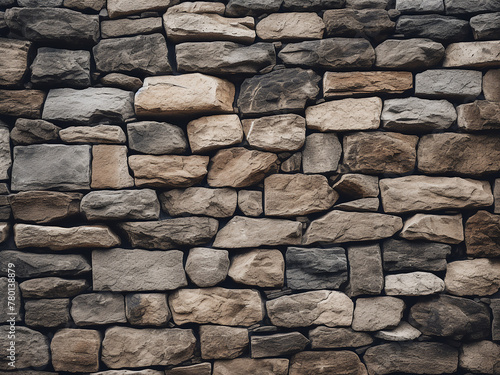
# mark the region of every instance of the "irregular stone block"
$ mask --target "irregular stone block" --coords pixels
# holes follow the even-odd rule
[[[214,113],[218,113],[233,112],[233,104],[235,92],[235,88],[233,84],[227,80],[198,73],[194,73],[175,76],[167,76],[147,77],[144,81],[143,87],[136,93],[134,105],[137,116],[144,116],[158,118],[171,116],[192,115],[200,115]]]
[[[429,39],[419,38],[400,40],[393,39],[384,41],[375,48],[376,59],[375,66],[380,68],[399,69],[407,69],[409,70],[416,69],[420,70],[432,67],[440,63],[445,55],[445,51],[443,45]]]
[[[434,274],[427,272],[410,272],[412,273],[396,274],[385,276],[385,288],[384,288],[386,295],[395,296],[415,296],[426,295],[443,292],[445,288],[445,284],[443,280]]]
[[[398,18],[395,30],[397,34],[401,34],[406,38],[428,38],[443,43],[457,42],[463,40],[468,40],[470,33],[470,29],[468,21],[453,17],[443,16],[431,14],[431,15],[402,16]]]
[[[208,248],[192,248],[189,252],[185,267],[186,272],[193,283],[200,287],[208,287],[213,286],[225,280],[229,270],[230,261],[229,260],[228,251],[224,250],[216,250]]]
[[[415,328],[405,321],[401,321],[401,323],[396,328],[389,330],[382,330],[375,333],[375,337],[388,341],[411,341],[416,339],[421,336],[421,332]]]
[[[71,315],[74,322],[77,326],[102,325],[116,323],[128,323],[125,314],[125,304],[123,295],[104,292],[105,293],[99,293],[81,294],[72,299],[71,304]]]
[[[284,0],[270,0],[266,1],[258,0],[230,0],[226,7],[226,15],[231,17],[250,16],[257,16],[264,13],[274,13],[279,11],[281,4]]]
[[[45,103],[42,117],[44,120],[75,124],[88,125],[94,123],[121,123],[126,121],[134,116],[133,101],[133,93],[115,88],[99,88],[92,87],[81,90],[77,90],[69,88],[54,89],[50,90]]]
[[[469,0],[444,0],[447,15],[448,14],[466,14],[484,12],[493,12],[500,11],[500,5],[498,2],[489,0],[482,0],[478,2]]]
[[[490,69],[484,74],[483,79],[483,93],[487,101],[500,102],[500,69]]]
[[[348,375],[366,375],[366,370],[365,366],[360,360],[356,353],[349,351],[325,351],[321,352],[305,351],[292,356],[289,375],[314,374],[324,374],[339,375],[343,374]]]
[[[396,213],[419,211],[428,211],[463,208],[467,209],[487,207],[493,204],[493,197],[490,184],[486,181],[480,181],[455,177],[406,176],[392,179],[380,179],[380,185],[382,201],[385,212]]]
[[[11,139],[15,145],[26,145],[38,143],[45,143],[59,139],[59,132],[61,129],[49,122],[42,120],[34,120],[19,118],[15,121],[15,125],[10,134]]]
[[[342,147],[336,133],[313,133],[306,137],[305,147],[302,153],[302,166],[303,172],[307,174],[332,172],[336,171],[342,154]]]
[[[186,189],[174,189],[160,194],[160,199],[164,210],[171,216],[178,216],[201,215],[215,217],[231,217],[235,212],[237,204],[237,194],[236,190],[228,188],[214,189],[199,187],[191,187]]]
[[[32,367],[44,367],[48,365],[50,361],[49,346],[49,341],[47,337],[38,331],[21,326],[16,326],[16,333],[15,331],[16,342],[15,369],[26,369]],[[12,370],[12,366],[7,365],[10,361],[7,356],[7,354],[5,354],[0,363],[0,370]],[[3,353],[9,353],[10,351],[10,340],[5,339],[1,341],[0,348]],[[10,325],[0,325],[0,331],[3,337],[7,338],[10,331]],[[27,371],[22,370],[25,374]],[[8,371],[9,374],[14,372]]]
[[[340,179],[332,187],[341,194],[353,198],[363,198],[378,197],[379,193],[379,180],[377,176],[372,176],[360,174],[343,174]]]
[[[493,259],[489,259],[480,258],[476,259],[451,262],[448,265],[445,279],[446,291],[451,294],[462,296],[471,296],[469,295],[486,296],[491,295],[497,292],[500,288],[500,261]]]
[[[213,13],[221,15],[224,15],[227,6],[223,3],[217,2],[208,2],[198,1],[196,2],[188,2],[182,3],[172,6],[167,9],[167,13],[194,13],[198,14],[203,13]],[[245,2],[248,4],[248,1]]]
[[[24,298],[60,298],[73,297],[85,291],[90,287],[87,281],[83,279],[72,280],[55,277],[47,277],[43,278],[39,278],[27,280],[19,284],[19,287]]]
[[[149,17],[145,18],[133,19],[124,18],[126,19],[108,20],[101,21],[101,38],[109,38],[131,36],[142,34],[161,33],[163,29],[163,22],[161,17]]]
[[[402,174],[410,172],[414,169],[416,162],[416,148],[418,140],[417,136],[403,134],[392,132],[359,132],[347,135],[343,138],[343,149],[344,151],[343,164],[349,171],[353,172],[373,174]]]
[[[129,142],[129,147],[133,150],[143,153],[157,155],[183,153],[187,150],[187,141],[183,131],[180,127],[166,123],[150,121],[145,121],[127,124],[127,130]]]
[[[137,329],[126,327],[114,326],[106,330],[104,339],[102,345],[102,361],[110,368],[137,367],[158,366],[173,365],[181,363],[193,357],[196,343],[196,339],[190,329],[167,328],[163,329],[148,328],[144,329]]]
[[[494,215],[486,211],[479,211],[468,219],[465,228],[465,239],[468,256],[479,257],[495,257],[500,256],[500,215]]]
[[[44,0],[46,1],[40,0],[18,0],[18,2],[19,6],[24,7],[61,7],[63,4],[63,0]]]
[[[444,13],[445,9],[443,0],[396,0],[396,10],[400,11],[402,14],[423,13],[437,13],[439,14]]]
[[[263,212],[263,201],[262,192],[258,191],[242,190],[238,190],[238,207],[244,215],[249,216],[260,216]]]
[[[59,136],[64,143],[95,143],[99,144],[103,143],[116,144],[126,144],[126,137],[124,132],[121,127],[110,125],[98,125],[93,127],[83,126],[75,126],[59,130]]]
[[[148,369],[144,370],[111,370],[92,373],[92,375],[164,375],[164,371],[159,371]]]
[[[232,115],[222,115],[206,116],[189,122],[187,126],[187,130],[191,151],[194,153],[202,153],[224,147],[239,144],[243,139],[243,132],[241,123],[237,114]]]
[[[212,365],[209,361],[197,364],[188,366],[184,366],[173,368],[157,374],[143,374],[146,375],[164,375],[162,374],[169,375],[212,375]],[[118,375],[120,374],[115,374]],[[127,374],[122,374],[125,375]]]
[[[240,93],[238,97],[237,104],[242,115],[246,116],[275,114],[285,111],[296,111],[303,110],[307,102],[315,99],[319,93],[319,89],[318,85],[321,79],[314,71],[297,68],[279,70],[245,79],[242,84]]]
[[[143,83],[141,79],[123,74],[119,73],[110,73],[101,78],[100,82],[105,86],[115,87],[123,90],[136,92],[142,87]]]
[[[365,198],[342,203],[335,206],[336,209],[347,211],[362,212],[377,212],[380,204],[378,198]]]
[[[323,326],[319,326],[309,331],[309,338],[311,341],[311,349],[333,349],[349,347],[360,347],[369,345],[373,343],[373,338],[367,333],[354,331],[350,328],[332,328]]]
[[[440,242],[452,244],[458,244],[464,240],[464,234],[461,214],[453,215],[438,215],[416,214],[406,220],[400,234],[400,237],[409,240],[420,240]]]
[[[303,66],[313,68],[322,68],[330,70],[342,70],[360,68],[371,68],[375,60],[375,52],[371,45],[366,39],[360,38],[329,38],[316,41],[308,41],[297,43],[289,43],[279,52],[278,56],[286,65]]]
[[[500,62],[500,41],[482,41],[478,42],[464,42],[451,44],[446,48],[446,52],[444,60],[442,64],[443,67],[468,67],[466,68],[476,67],[480,68],[492,66],[497,66]]]
[[[316,242],[337,243],[356,241],[373,241],[385,238],[390,237],[400,230],[403,226],[402,219],[396,216],[373,213],[345,212],[346,211],[333,210],[322,217],[313,221],[308,228],[303,239],[303,244],[308,245]]]
[[[500,128],[500,103],[480,100],[478,100],[473,103],[464,104],[457,107],[458,118],[457,121],[459,128],[471,132],[485,130],[495,130]]]
[[[286,333],[265,336],[251,336],[251,354],[252,358],[276,357],[283,356],[287,356],[302,351],[310,342],[305,336],[298,332],[292,332]]]
[[[116,72],[137,74],[144,75],[156,75],[173,72],[168,60],[168,52],[165,39],[162,34],[154,34],[150,35],[141,35],[124,38],[116,38],[101,40],[93,49],[93,54],[97,70],[105,73]]]
[[[446,98],[458,100],[473,100],[481,94],[482,82],[482,72],[477,71],[454,69],[435,69],[425,71],[415,75],[415,95],[423,97],[436,98]]]
[[[461,369],[475,373],[490,374],[496,374],[498,367],[498,358],[500,355],[500,345],[490,341],[486,340],[472,343],[464,343],[460,350],[459,359],[459,365]]]
[[[259,292],[255,290],[245,289],[228,289],[217,287],[212,288],[194,289],[181,289],[176,291],[169,296],[169,303],[175,323],[179,325],[186,323],[209,324],[215,324],[233,326],[250,326],[260,321],[264,318],[264,313],[261,298]]]
[[[451,246],[446,244],[423,242],[400,240],[390,239],[383,242],[382,251],[383,249],[383,266],[385,271],[443,271],[447,269],[446,256],[451,253]]]
[[[123,222],[118,225],[126,234],[132,246],[150,249],[161,249],[166,250],[176,248],[180,246],[195,246],[204,244],[210,241],[217,232],[218,226],[218,222],[216,219],[204,217],[188,217],[184,218],[177,218],[158,221],[132,222]]]
[[[165,326],[171,318],[171,313],[167,303],[167,295],[159,293],[135,293],[133,294],[127,294],[125,298],[125,311],[128,322],[133,325],[146,326]]]
[[[109,14],[110,18],[117,18],[129,15],[136,14],[149,11],[164,11],[172,5],[175,5],[180,2],[177,0],[145,0],[140,2],[140,3],[133,0],[110,0],[107,3],[107,10]]]
[[[248,330],[244,328],[228,327],[224,326],[202,325],[200,328],[200,337],[201,355],[203,359],[232,359],[238,357],[247,349],[249,342]]]
[[[91,330],[64,328],[58,331],[52,339],[51,344],[52,365],[56,371],[85,372],[97,371],[99,368],[99,353],[101,346],[101,335],[99,331]]]
[[[213,368],[213,375],[225,375],[233,372],[238,373],[245,373],[253,375],[287,375],[288,373],[289,360],[282,358],[262,359],[240,358],[229,360],[230,361],[215,361]]]
[[[14,321],[18,322],[22,322],[22,317],[21,310],[22,300],[20,292],[20,285],[15,280],[15,273],[7,272],[5,276],[12,275],[9,278],[5,277],[0,277],[0,292],[5,296],[4,300],[0,304],[0,322],[10,324],[11,319],[14,317]],[[9,296],[13,296],[18,300],[9,301]],[[23,292],[22,298],[29,298]],[[9,302],[14,302],[14,305],[10,304],[9,306]],[[4,263],[8,267],[9,263]],[[12,269],[16,270],[15,268]]]
[[[284,10],[289,11],[319,11],[323,9],[328,9],[341,8],[345,5],[346,1],[344,0],[309,0],[305,2],[301,0],[284,0],[282,6]]]
[[[393,297],[383,297],[358,298],[356,301],[356,305],[353,316],[352,329],[356,331],[376,331],[388,328],[394,328],[399,325],[404,313],[405,305],[403,300]]]
[[[45,92],[37,90],[0,90],[0,114],[9,116],[36,119],[41,117],[42,109],[46,94]]]
[[[63,6],[69,8],[79,10],[85,10],[89,9],[92,10],[97,11],[101,10],[104,6],[106,2],[105,0],[64,0]]]
[[[470,19],[470,25],[473,31],[474,39],[479,40],[492,40],[496,39],[500,32],[500,12],[492,13],[482,14],[475,16]]]
[[[313,325],[325,325],[329,327],[344,326],[349,326],[352,322],[354,305],[350,298],[341,292],[328,290],[318,290],[280,297],[266,302],[267,313],[273,325],[284,327],[305,327]]]
[[[448,128],[457,120],[457,114],[453,104],[445,100],[430,100],[411,97],[400,99],[391,99],[384,101],[384,107],[381,115],[382,125],[384,129],[408,133],[429,132],[435,130],[443,130]]]
[[[260,20],[256,26],[256,32],[258,37],[263,40],[275,40],[286,41],[295,40],[322,39],[325,26],[323,20],[315,13],[296,12],[298,13],[273,13]]]
[[[338,198],[338,194],[329,186],[328,181],[323,175],[313,175],[295,174],[291,175],[275,174],[266,178],[264,182],[264,208],[266,216],[278,216],[285,217],[306,215],[327,210],[335,203]]]
[[[234,216],[217,234],[213,246],[221,248],[241,248],[258,247],[263,245],[268,246],[295,245],[300,245],[302,234],[302,225],[300,222],[288,220],[261,218],[250,218],[239,216]]]
[[[292,289],[296,290],[319,289],[338,289],[347,282],[347,261],[344,249],[339,247],[327,249],[314,248],[310,249],[289,247],[286,253],[286,272],[287,286]]]
[[[301,171],[302,158],[302,154],[301,152],[297,152],[283,162],[281,163],[280,168],[281,171],[286,173],[299,172]]]
[[[234,255],[231,260],[231,264],[227,275],[232,278],[235,282],[248,285],[253,285],[261,287],[273,287],[278,288],[283,286],[284,282],[285,263],[283,256],[279,250],[255,249]]]
[[[68,326],[70,325],[70,317],[69,313],[70,301],[67,297],[63,299],[45,299],[29,300],[24,302],[25,314],[25,322],[27,326],[42,328],[42,327],[49,328],[54,328]]]
[[[384,276],[382,266],[382,260],[380,247],[377,243],[376,245],[356,246],[352,246],[347,249],[347,255],[349,263],[349,284],[348,291],[350,296],[357,296],[367,294],[372,295],[376,295],[380,294],[384,286]]]
[[[92,274],[94,291],[110,291],[115,292],[128,291],[173,290],[187,285],[187,283],[182,262],[183,253],[177,250],[166,251],[129,250],[121,249],[113,249],[105,251],[99,250],[92,251],[92,260],[93,270]],[[126,274],[126,279],[122,276]]]
[[[25,41],[21,41],[4,38],[0,38],[0,70],[2,71],[2,75],[0,78],[0,86],[14,86],[20,84],[28,67],[28,53],[32,43]]]

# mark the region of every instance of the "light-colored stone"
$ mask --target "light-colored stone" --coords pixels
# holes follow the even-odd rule
[[[333,184],[333,189],[337,191],[341,194],[353,198],[369,198],[378,197],[379,193],[379,179],[377,176],[373,176],[360,174],[343,174],[339,180]]]
[[[492,102],[485,100],[478,100],[474,102],[457,106],[457,112],[458,116],[457,121],[459,128],[463,129],[470,132],[485,130],[496,130],[500,128],[500,102]]]
[[[256,27],[256,32],[258,37],[264,40],[277,40],[284,41],[297,40],[318,39],[322,39],[325,26],[322,19],[315,13],[296,12],[298,13],[277,13],[271,14],[259,21]]]
[[[263,195],[261,191],[239,190],[238,193],[238,206],[244,215],[249,216],[260,216],[263,212]]]
[[[0,78],[0,86],[12,86],[20,84],[22,81],[23,76],[28,67],[28,54],[31,44],[30,42],[3,38],[0,38],[0,70],[2,71],[2,75]]]
[[[183,131],[180,127],[166,123],[150,121],[145,121],[127,124],[127,130],[130,148],[141,153],[158,155],[167,154],[181,154],[186,152],[187,148],[187,141]]]
[[[379,244],[373,245],[360,245],[347,247],[347,255],[349,263],[349,282],[348,293],[351,297],[361,295],[380,295],[384,287],[384,277],[382,265],[382,258]]]
[[[445,9],[443,0],[396,0],[396,10],[397,10],[404,14],[423,13],[435,13],[439,14],[444,13]]]
[[[204,115],[212,113],[222,113],[233,112],[233,104],[235,92],[235,86],[227,80],[197,73],[175,76],[167,76],[147,77],[144,81],[144,86],[135,94],[135,109],[137,116],[142,116],[154,118],[159,118],[171,116],[194,115]]]
[[[109,0],[107,3],[107,10],[110,18],[116,18],[148,11],[163,11],[170,7],[170,6],[175,5],[180,1],[176,0],[147,0],[139,2],[132,0]]]
[[[186,261],[185,270],[192,282],[200,287],[211,287],[225,280],[228,273],[230,264],[228,251],[224,250],[216,250],[209,248],[191,248]]]
[[[380,68],[401,69],[416,69],[420,70],[434,66],[441,62],[445,54],[445,50],[442,44],[433,41],[429,39],[417,38],[412,39],[389,39],[378,45],[375,49],[376,57],[375,66]]]
[[[81,326],[102,325],[114,323],[128,323],[125,314],[125,305],[123,295],[105,292],[103,293],[92,293],[79,295],[72,299],[71,304],[71,315],[73,320],[77,326]]]
[[[463,42],[450,44],[446,49],[446,55],[442,65],[445,67],[468,67],[466,68],[474,67],[480,68],[492,66],[497,66],[500,62],[500,41],[483,41],[481,42]]]
[[[148,18],[131,19],[103,20],[101,23],[101,34],[102,38],[110,38],[128,36],[143,34],[149,34],[155,32],[162,32],[163,28],[163,22],[161,17],[146,17]]]
[[[377,129],[380,124],[380,117],[382,109],[382,100],[377,97],[363,98],[355,99],[351,98],[331,101],[306,108],[307,128],[324,132],[329,131],[343,131],[364,130]]]
[[[485,340],[471,343],[464,343],[460,350],[459,359],[459,365],[461,369],[474,373],[489,374],[496,374],[500,365],[500,345],[491,341]]]
[[[114,145],[94,145],[92,148],[92,176],[91,187],[94,189],[121,189],[134,186],[134,180],[129,173],[129,168],[127,160],[127,153],[128,149],[126,146]]]
[[[283,286],[284,282],[284,278],[285,264],[283,256],[279,250],[255,249],[234,255],[231,260],[231,263],[228,274],[235,282],[248,285],[263,287],[270,287],[279,288]]]
[[[311,341],[311,349],[337,349],[349,347],[360,347],[369,345],[373,343],[373,338],[367,333],[354,331],[350,328],[332,328],[323,326],[319,326],[309,331],[309,338]]]
[[[83,126],[68,127],[59,131],[59,135],[62,141],[66,143],[99,143],[122,144],[126,143],[126,137],[124,132],[119,126],[107,125],[98,125],[93,127]]]
[[[354,200],[335,205],[336,209],[347,211],[362,212],[378,212],[380,204],[379,198],[361,198],[363,199]]]
[[[403,316],[405,305],[403,300],[393,297],[383,297],[358,298],[356,301],[356,305],[353,316],[352,329],[356,331],[376,331],[388,328],[394,328],[398,326]]]
[[[21,291],[24,298],[60,298],[73,297],[85,291],[89,288],[89,283],[83,279],[70,280],[57,277],[47,277],[43,278],[37,278],[24,281],[19,285]]]
[[[85,372],[97,371],[99,368],[99,353],[101,346],[101,336],[98,330],[89,330],[65,328],[57,332],[52,339],[51,343],[52,365],[56,371]]]
[[[457,100],[466,100],[468,101],[476,99],[481,93],[482,89],[482,71],[454,69],[433,69],[416,74],[415,79],[415,95],[420,97],[433,98],[447,98]]]
[[[258,336],[253,335],[251,338],[251,354],[252,358],[278,357],[290,355],[303,350],[310,342],[305,336],[298,332],[292,332],[288,333],[280,333],[272,335]]]
[[[458,244],[464,240],[464,232],[461,214],[453,215],[439,215],[415,214],[415,215],[407,219],[401,232],[400,237],[410,240],[422,240],[440,242],[452,244]]]
[[[401,323],[395,328],[391,330],[382,330],[375,333],[375,337],[383,340],[390,341],[412,341],[416,339],[421,336],[421,332],[415,328],[405,321],[401,321]]]
[[[9,128],[0,126],[0,180],[4,180],[9,179],[9,173],[12,163],[10,152],[10,139]]]
[[[296,294],[289,296],[283,296],[266,302],[267,311],[272,324],[283,327],[305,327],[313,325],[325,325],[329,327],[343,326],[347,326],[351,325],[352,321],[354,305],[350,298],[341,292],[328,290],[319,290]]]
[[[224,147],[239,144],[243,139],[243,132],[240,120],[238,115],[216,115],[212,116],[206,116],[189,122],[187,126],[187,132],[192,153],[202,153]]]
[[[26,369],[33,367],[38,367],[43,368],[50,364],[49,342],[48,338],[38,331],[18,325],[15,330],[15,368]],[[0,370],[9,370],[4,373],[10,374],[14,373],[11,366],[7,364],[12,361],[6,356],[10,355],[10,340],[5,339],[0,342],[0,348],[4,354],[0,362]],[[0,331],[3,337],[7,338],[10,333],[10,324],[0,326]],[[29,370],[19,370],[15,372],[20,372],[28,374]]]
[[[200,328],[200,337],[201,355],[203,359],[232,359],[240,356],[245,351],[249,344],[249,339],[248,330],[244,328],[210,325],[202,325]]]
[[[432,273],[419,271],[410,273],[398,274],[389,275],[385,276],[385,286],[384,290],[386,295],[397,296],[415,296],[426,295],[443,292],[445,288],[445,285],[443,280]]]
[[[484,74],[482,83],[484,96],[487,101],[491,101],[500,102],[500,69],[490,69]]]
[[[215,361],[213,368],[213,375],[226,375],[237,374],[258,375],[287,375],[288,373],[289,360],[282,358],[259,359],[243,358],[232,359],[234,360],[222,361]]]
[[[164,375],[162,374],[169,375],[212,375],[212,364],[209,362],[203,362],[201,363],[187,366],[183,366],[177,367],[170,369],[166,369],[163,373],[163,371],[157,375]],[[115,375],[121,375],[120,373]],[[156,375],[155,373],[150,375]],[[148,373],[144,375],[149,375]],[[127,374],[122,374],[125,375]]]
[[[483,40],[496,39],[499,31],[500,31],[499,20],[500,22],[500,7],[498,7],[497,12],[493,13],[480,14],[475,16],[470,19],[470,25],[473,31],[474,39],[479,40]]]
[[[148,369],[144,370],[112,370],[102,371],[94,373],[88,374],[91,375],[164,375],[164,371],[150,370],[152,369]],[[36,375],[38,374],[34,374],[32,375]]]
[[[197,289],[181,289],[176,291],[169,296],[169,305],[172,311],[174,322],[179,325],[186,323],[209,324],[207,323],[231,326],[250,326],[261,321],[264,317],[264,312],[260,295],[258,291],[247,289],[228,289],[217,287]]]
[[[336,133],[313,133],[306,137],[305,147],[302,153],[302,162],[303,172],[308,174],[315,173],[326,173],[336,171],[342,154],[342,147]]]
[[[452,262],[448,264],[445,280],[446,287],[446,291],[451,294],[462,296],[469,296],[473,295],[480,296],[487,296],[496,293],[500,288],[500,261],[493,259],[476,258],[475,259]]]
[[[101,225],[90,225],[66,228],[53,226],[43,226],[27,224],[16,224],[14,227],[14,240],[18,248],[35,247],[46,247],[52,250],[63,250],[75,248],[108,248],[118,245],[122,242],[119,237],[111,231],[109,227]]]
[[[187,2],[181,3],[177,5],[172,6],[167,9],[167,13],[201,13],[199,14],[206,13],[213,13],[221,15],[224,15],[226,9],[225,4],[218,2],[193,1],[195,2]]]
[[[133,325],[144,326],[165,326],[171,318],[171,314],[167,302],[167,295],[162,293],[134,293],[132,294],[127,294],[125,298],[125,311],[128,322]]]
[[[317,374],[326,375],[368,375],[365,366],[360,360],[357,354],[351,351],[324,351],[320,352],[310,351],[304,351],[294,355],[291,360],[289,375]]]

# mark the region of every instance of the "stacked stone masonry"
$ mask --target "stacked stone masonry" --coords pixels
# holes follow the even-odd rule
[[[0,0],[0,374],[49,375],[288,375],[500,374],[500,1],[492,0],[231,0],[190,2],[173,0]]]

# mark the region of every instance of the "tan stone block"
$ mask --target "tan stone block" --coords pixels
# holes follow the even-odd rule
[[[241,123],[238,115],[233,114],[231,115],[220,115],[206,116],[189,122],[187,126],[187,132],[192,153],[202,153],[227,146],[239,144],[243,139],[243,132]]]
[[[256,32],[258,37],[264,40],[281,40],[285,41],[294,40],[319,39],[323,37],[325,26],[323,20],[315,13],[295,12],[297,13],[274,13],[260,20],[256,27]]]
[[[91,372],[98,371],[99,367],[99,353],[101,345],[101,336],[99,332],[95,330],[75,329],[68,328],[57,331],[51,342],[52,363],[56,371],[83,372]]]
[[[92,178],[91,187],[94,189],[120,189],[134,186],[134,179],[130,175],[128,170],[127,155],[127,146],[103,145],[96,145],[92,147]]]
[[[500,41],[483,41],[479,42],[463,42],[450,44],[446,49],[445,54],[445,58],[442,64],[445,67],[481,67],[498,66],[500,63]]]

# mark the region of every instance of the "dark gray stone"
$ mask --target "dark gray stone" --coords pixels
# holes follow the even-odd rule
[[[276,63],[276,54],[275,49],[272,43],[257,43],[247,46],[232,42],[217,41],[213,42],[195,42],[178,44],[176,47],[176,55],[177,67],[179,72],[198,72],[210,74],[256,74],[262,71],[268,71],[272,69]]]
[[[496,298],[495,299],[491,299],[490,307],[492,311],[493,320],[492,323],[492,339],[496,341],[500,339],[500,299]]]
[[[44,143],[59,139],[59,132],[60,128],[49,122],[40,119],[36,120],[20,118],[16,120],[15,125],[10,134],[10,137],[14,145],[26,145],[40,143]]]
[[[90,52],[81,50],[74,51],[50,48],[39,48],[38,53],[31,67],[32,74],[31,77],[31,82],[40,86],[61,87],[85,88],[91,86],[90,69]]]
[[[446,14],[472,14],[492,12],[496,12],[500,11],[500,0],[444,0],[446,10]]]
[[[0,323],[6,323],[14,317],[16,321],[22,321],[22,317],[20,313],[22,304],[22,300],[18,283],[15,280],[16,276],[15,272],[8,278],[6,277],[0,277],[0,294],[5,297],[3,299],[0,303]],[[4,268],[8,268],[8,263],[4,263]],[[10,296],[14,297],[14,300],[8,300]],[[13,305],[8,303],[13,301]],[[16,270],[14,266],[13,270]]]
[[[414,16],[400,16],[396,25],[396,33],[404,35],[405,38],[428,38],[440,42],[445,42],[447,43],[467,40],[470,34],[470,29],[469,24],[466,20],[462,20],[457,18],[437,15],[418,15]]]
[[[403,14],[424,13],[430,13],[441,14],[445,12],[443,0],[396,0],[396,10]]]
[[[350,328],[332,328],[324,326],[319,326],[309,331],[309,338],[311,341],[311,349],[333,349],[351,347],[355,348],[369,345],[373,343],[373,338],[367,333],[354,331]]]
[[[62,299],[41,299],[25,301],[24,305],[25,309],[25,322],[27,326],[34,327],[44,327],[48,328],[65,327],[69,326],[70,322],[69,308],[70,302],[69,298]]]
[[[26,369],[32,367],[38,367],[42,368],[48,365],[50,361],[49,344],[48,338],[40,332],[21,326],[17,326],[15,335],[16,337],[16,348],[15,369]],[[10,340],[5,339],[0,341],[0,350],[5,354],[0,357],[0,370],[12,370],[12,367],[7,364],[11,361],[7,356],[10,346]],[[2,337],[7,338],[10,327],[9,325],[0,326],[0,333]],[[29,371],[23,371],[9,372],[12,373],[20,373],[28,375]]]
[[[225,15],[231,17],[258,16],[265,13],[274,13],[279,10],[283,0],[230,0],[226,6],[226,10]]]
[[[371,45],[366,39],[358,38],[330,38],[327,39],[288,44],[279,52],[278,56],[287,65],[338,70],[364,68],[371,68],[375,60],[375,53]]]
[[[500,12],[495,13],[491,13],[483,14],[475,16],[470,19],[470,25],[473,31],[474,39],[479,40],[494,40],[499,38],[500,32]]]
[[[44,278],[37,278],[24,281],[19,286],[24,298],[60,298],[73,297],[83,292],[89,288],[89,284],[86,280],[82,279],[73,280],[56,277],[48,277]]]
[[[375,295],[381,294],[384,284],[384,278],[381,253],[379,244],[373,245],[361,245],[349,247],[347,251],[349,263],[349,295],[351,296],[366,295],[364,294]]]
[[[90,272],[91,268],[90,264],[82,255],[70,254],[37,254],[11,250],[5,250],[0,252],[0,260],[2,264],[14,263],[16,266],[16,277],[21,278],[30,278],[46,276],[64,276],[68,275],[75,276]],[[4,270],[0,270],[0,276],[6,276],[7,272]]]
[[[306,0],[308,1],[300,0],[283,0],[282,8],[286,11],[319,11],[325,9],[334,9],[341,8],[345,5],[346,1],[344,0]]]
[[[99,293],[81,294],[72,299],[71,304],[71,316],[76,325],[79,326],[100,325],[118,323],[126,323],[127,321],[125,314],[125,302],[123,294],[105,293]]]
[[[311,70],[305,70],[297,68],[274,71],[270,73],[262,75],[258,75],[247,79],[242,83],[241,90],[237,103],[241,113],[244,115],[260,115],[277,114],[286,111],[303,110],[307,102],[314,100],[319,93],[319,89],[318,84],[321,79],[318,75]]]
[[[183,130],[179,127],[165,122],[145,121],[127,124],[127,129],[129,144],[130,148],[141,153],[158,155],[169,154],[183,154],[187,149],[187,140]]]
[[[375,48],[376,57],[375,66],[381,68],[389,68],[409,70],[414,69],[422,69],[429,68],[438,64],[444,58],[445,50],[442,44],[433,41],[429,39],[421,38],[416,38],[412,39],[398,40],[394,39],[386,40]]]
[[[313,133],[306,137],[305,147],[302,153],[302,157],[303,173],[318,173],[333,172],[337,170],[342,152],[342,147],[336,133]]]
[[[445,271],[447,264],[445,257],[451,253],[451,246],[447,244],[390,239],[383,242],[382,248],[383,254],[383,263],[385,271]]]
[[[428,70],[415,75],[415,95],[420,97],[433,98],[445,98],[457,100],[463,100],[470,101],[475,99],[481,94],[482,88],[482,71],[455,69],[436,69],[434,70]]]
[[[287,286],[293,289],[301,290],[314,289],[338,289],[347,282],[347,262],[345,250],[339,247],[327,249],[317,248],[304,248],[288,247],[286,254],[286,274]]]
[[[59,7],[63,5],[63,0],[17,0],[18,5],[22,7]]]
[[[15,191],[38,190],[50,189],[63,190],[77,190],[90,188],[90,146],[86,145],[71,146],[42,144],[44,145],[16,146],[14,149],[14,161],[12,171],[12,183],[11,188]]]
[[[55,8],[12,8],[5,11],[5,19],[11,31],[24,37],[29,40],[44,43],[68,46],[92,45],[96,43],[99,37],[99,17],[96,15],[89,15],[67,9]]]
[[[251,336],[251,358],[257,358],[274,357],[287,356],[304,350],[310,341],[305,336],[298,332],[292,332],[286,333],[265,336]]]
[[[143,83],[141,79],[123,74],[119,73],[111,73],[101,78],[100,82],[105,86],[114,87],[122,89],[127,91],[131,91],[136,92],[142,87]]]
[[[409,323],[426,335],[444,337],[449,337],[456,340],[477,340],[489,338],[491,328],[490,317],[490,312],[487,306],[469,299],[446,295],[435,295],[428,297],[423,297],[411,308],[409,318]]]
[[[93,48],[93,52],[97,70],[106,73],[116,72],[143,75],[159,75],[173,72],[168,60],[168,52],[164,36],[160,34],[154,34],[150,35],[141,35],[132,37],[120,38],[115,38],[102,40]]]
[[[0,7],[9,7],[16,4],[16,1],[14,0],[0,0]]]

